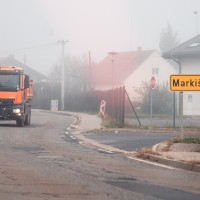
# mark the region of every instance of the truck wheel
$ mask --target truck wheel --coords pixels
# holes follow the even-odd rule
[[[30,125],[31,119],[31,112],[29,112],[26,116],[25,118],[24,125]]]
[[[20,127],[24,127],[24,120],[22,119],[17,119],[16,122],[17,126]]]

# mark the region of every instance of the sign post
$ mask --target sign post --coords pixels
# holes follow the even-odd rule
[[[177,75],[171,75],[170,78],[170,90],[172,91],[176,91],[181,92],[180,98],[181,97],[180,101],[181,105],[181,138],[183,138],[183,91],[200,91],[200,75],[194,75],[186,74],[188,75],[179,74]]]
[[[153,75],[151,78],[151,89],[155,89],[156,83],[155,77]]]
[[[150,109],[150,114],[151,124],[152,126],[152,122],[153,110],[153,93],[152,95],[154,88],[155,90],[156,80],[155,82],[155,78],[153,75],[151,78],[150,87],[151,85],[150,94],[151,98],[150,96],[151,100],[150,98],[151,103],[150,101],[151,104]]]
[[[178,92],[185,91],[200,91],[200,75],[184,75],[180,74],[182,75],[171,75],[170,78],[170,90],[173,91],[180,91]]]

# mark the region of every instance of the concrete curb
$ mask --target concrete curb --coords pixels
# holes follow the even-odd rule
[[[103,144],[97,142],[91,139],[87,138],[80,133],[85,132],[83,131],[75,131],[74,134],[74,136],[81,140],[82,141],[86,144],[87,144],[97,147],[101,149],[103,149],[110,152],[121,153],[126,155],[131,153],[135,153],[134,152],[130,152],[125,150],[123,150],[113,147]]]
[[[131,152],[108,146],[103,144],[98,143],[95,141],[85,137],[80,133],[86,132],[82,130],[81,131],[79,126],[82,120],[81,117],[76,114],[71,113],[67,113],[67,115],[75,116],[74,117],[74,121],[71,125],[70,127],[75,130],[74,135],[78,138],[86,143],[108,151],[119,153],[126,155],[126,156],[130,154],[135,157],[135,155],[138,153],[136,152]],[[163,158],[160,156],[158,156],[150,154],[145,153],[146,156],[149,161],[150,159],[150,161],[162,164],[176,168],[191,171],[196,172],[200,172],[200,165],[190,163],[181,161],[166,159],[168,158]],[[152,147],[152,151],[156,153],[158,148],[161,144],[162,146],[162,143],[158,143]]]
[[[200,172],[200,165],[192,164],[193,163],[184,162],[175,160],[165,159],[167,158],[162,158],[162,157],[149,154],[146,154],[148,159],[151,161],[156,162],[167,165],[173,167],[181,169],[186,170],[197,172]]]
[[[153,153],[154,152],[157,152],[158,147],[163,143],[157,143],[159,144],[155,144],[152,148]]]
[[[150,154],[145,153],[146,157],[148,160],[153,162],[162,164],[176,168],[191,171],[200,173],[200,165],[196,165],[194,164],[181,161],[166,159],[168,158],[163,158],[159,156],[157,156]],[[88,144],[110,152],[116,153],[120,153],[126,155],[124,156],[129,156],[131,153],[131,156],[136,157],[137,152],[133,152],[122,150],[117,148],[111,147],[107,145],[101,144],[91,139],[87,138],[81,134],[84,131],[76,131],[74,134],[75,136],[81,140],[86,144]],[[143,160],[142,158],[141,160]]]

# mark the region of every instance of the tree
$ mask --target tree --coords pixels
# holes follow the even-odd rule
[[[167,27],[161,31],[160,38],[159,46],[162,53],[165,52],[166,52],[178,45],[180,42],[178,38],[177,33],[174,33],[170,24],[168,23],[167,22]]]
[[[172,93],[169,91],[168,86],[167,84],[159,85],[157,84],[155,88],[156,89],[151,90],[151,88],[148,82],[144,82],[142,87],[136,90],[136,92],[140,95],[141,99],[140,105],[143,114],[147,114],[150,113],[151,96],[151,92],[152,92],[153,100],[153,110],[154,114],[168,115],[172,114]]]
[[[87,73],[88,63],[86,57],[83,56],[82,58],[73,57],[73,58],[66,57],[65,60],[65,109],[77,111],[77,110],[82,108],[84,103],[83,102],[88,91],[89,86],[88,85]],[[57,99],[60,101],[61,75],[61,66],[59,65],[54,65],[50,77],[51,83],[51,87],[53,91],[50,96],[55,96],[55,94],[57,95]]]

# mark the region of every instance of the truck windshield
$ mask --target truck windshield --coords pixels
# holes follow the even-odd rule
[[[17,74],[0,74],[0,91],[15,91],[19,90],[20,83],[19,79],[19,75]]]

